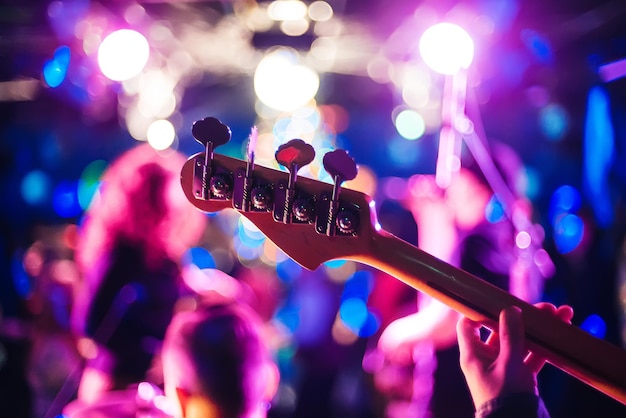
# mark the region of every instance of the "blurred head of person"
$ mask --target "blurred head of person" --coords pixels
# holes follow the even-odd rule
[[[487,206],[495,194],[502,205],[511,213],[525,205],[525,200],[526,178],[523,163],[518,154],[508,145],[495,141],[490,144],[490,158],[486,161],[479,162],[469,154],[459,171],[453,175],[452,180],[446,191],[446,196],[449,206],[455,210],[457,226],[462,229],[468,230],[485,220]]]
[[[166,395],[175,405],[174,409],[178,417],[258,418],[266,416],[269,405],[278,387],[279,375],[262,335],[262,322],[255,312],[244,304],[227,303],[205,306],[193,311],[186,311],[176,314],[168,328],[162,350],[163,375]]]

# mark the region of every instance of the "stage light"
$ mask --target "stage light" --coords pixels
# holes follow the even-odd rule
[[[427,29],[420,38],[419,45],[419,49],[421,56],[424,61],[433,71],[445,75],[453,75],[457,73],[462,69],[467,69],[473,60],[474,50],[474,44],[469,34],[459,26],[451,23],[439,23]]]
[[[265,56],[257,66],[254,76],[254,89],[259,100],[272,109],[283,111],[293,111],[304,106],[315,97],[319,88],[319,75],[310,68],[297,64],[298,57],[296,52],[288,49],[280,49]]]
[[[122,29],[109,34],[101,43],[98,50],[98,63],[101,70],[104,75],[111,80],[116,81],[122,81],[130,79],[140,73],[145,66],[149,58],[150,48],[147,40],[143,35],[136,31],[128,29]]]

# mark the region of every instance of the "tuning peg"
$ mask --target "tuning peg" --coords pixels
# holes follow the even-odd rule
[[[357,166],[353,158],[344,150],[339,149],[326,153],[323,158],[323,165],[325,169],[333,178],[335,183],[351,180],[355,178],[358,171]]]
[[[228,142],[231,138],[231,131],[229,127],[214,117],[208,117],[193,123],[192,130],[192,134],[198,143],[203,144],[205,148],[204,159],[196,159],[194,170],[194,182],[200,183],[194,185],[196,197],[205,200],[209,199],[212,193],[219,198],[225,198],[230,190],[230,185],[227,179],[223,178],[212,178],[212,170],[213,153],[215,148]]]
[[[206,146],[211,143],[213,149],[230,141],[231,137],[231,132],[230,128],[215,117],[207,117],[207,118],[194,122],[192,129],[192,134],[196,140],[198,142]]]
[[[241,196],[239,200],[233,200],[234,207],[247,212],[250,208],[250,191],[253,180],[253,175],[255,159],[255,149],[258,136],[258,130],[256,126],[253,126],[249,135],[246,155],[247,159],[246,164],[245,174],[238,173],[238,177],[242,175]],[[255,202],[253,202],[253,207],[260,210],[264,209],[269,197],[259,189],[257,189],[257,194],[255,194]]]
[[[349,211],[339,211],[339,196],[341,185],[344,181],[355,179],[358,171],[357,166],[353,158],[344,150],[338,149],[324,155],[323,160],[323,165],[326,171],[333,177],[334,185],[331,198],[329,204],[326,226],[326,234],[330,236],[335,234],[335,228],[339,226],[340,232],[348,234],[354,232],[356,219]]]
[[[248,140],[248,144],[246,153],[247,157],[246,165],[245,169],[237,169],[235,177],[235,184],[233,196],[233,207],[238,210],[245,212],[250,211],[270,211],[273,200],[273,190],[270,184],[263,183],[263,180],[255,179],[253,174],[255,165],[255,149],[258,136],[258,131],[256,126],[252,126]]]
[[[279,186],[279,191],[284,191],[284,201],[280,195],[276,202],[274,214],[275,219],[286,223],[290,223],[295,195],[295,185],[297,177],[297,173],[299,169],[312,162],[315,156],[315,151],[313,147],[300,139],[293,139],[279,147],[275,154],[275,158],[277,162],[285,167],[289,172],[289,178],[285,189],[284,185]],[[313,210],[313,204],[308,202],[308,198],[300,196],[298,199],[299,204],[297,208],[296,219],[302,222],[307,222]],[[281,201],[284,204],[280,205]]]
[[[313,147],[300,139],[293,139],[279,147],[275,154],[275,158],[278,163],[286,167],[291,172],[296,172],[302,167],[312,162],[315,156],[315,151]]]

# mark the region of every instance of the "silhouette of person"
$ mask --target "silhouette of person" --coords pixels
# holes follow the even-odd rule
[[[411,178],[405,204],[412,213],[417,224],[419,247],[433,255],[481,278],[530,302],[537,302],[541,295],[543,279],[533,265],[527,263],[515,241],[517,230],[512,220],[505,216],[490,220],[486,219],[486,212],[494,202],[494,193],[488,180],[473,160],[454,175],[450,184],[445,190],[438,187],[434,176],[416,175]],[[415,365],[413,373],[415,382],[407,408],[414,411],[417,417],[473,417],[473,404],[458,362],[459,357],[456,332],[458,313],[432,298],[419,294],[416,312],[394,320],[383,331],[378,341],[378,349],[397,363],[410,363]],[[494,166],[515,199],[510,209],[527,215],[530,208],[521,190],[522,163],[512,149],[501,144],[492,144]]]
[[[180,171],[185,161],[183,154],[171,151],[163,156],[146,144],[134,148],[124,153],[110,165],[103,175],[101,186],[88,211],[79,235],[76,258],[83,279],[77,289],[72,318],[73,328],[81,338],[81,350],[86,358],[77,398],[92,402],[103,392],[121,389],[144,380],[160,380],[158,367],[152,367],[173,314],[175,305],[181,296],[192,291],[183,284],[181,257],[188,248],[197,242],[204,229],[205,217],[186,200],[179,183]],[[155,370],[157,376],[149,376],[151,370]]]

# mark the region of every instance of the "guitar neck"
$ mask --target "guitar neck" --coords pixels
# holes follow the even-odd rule
[[[525,326],[528,348],[541,355],[555,366],[626,405],[626,356],[624,350],[597,338],[574,326],[563,322],[528,303],[471,274],[450,265],[420,250],[414,246],[384,231],[379,231],[371,238],[369,251],[350,257],[355,261],[366,264],[385,272],[417,290],[435,298],[462,314],[491,328],[496,330],[498,317],[501,310],[514,304],[522,310]]]
[[[339,232],[328,229],[329,211],[334,217],[338,215],[329,203],[329,196],[335,196],[333,186],[304,177],[298,178],[295,189],[288,200],[284,185],[289,183],[287,173],[256,165],[254,169],[254,179],[250,179],[261,193],[269,191],[267,202],[279,197],[280,201],[265,209],[248,210],[243,203],[249,194],[242,179],[247,176],[244,162],[217,153],[209,166],[205,166],[205,155],[200,153],[190,158],[181,170],[181,184],[188,200],[201,210],[211,213],[233,207],[254,224],[278,247],[305,268],[313,270],[324,262],[335,259],[349,259],[366,264],[385,272],[412,287],[441,301],[460,313],[495,330],[500,310],[513,305],[521,307],[529,348],[546,358],[550,363],[626,405],[626,351],[597,338],[552,316],[467,272],[463,271],[420,250],[414,246],[378,228],[373,203],[369,197],[351,189],[341,189],[340,202],[335,202],[342,211],[342,220],[347,220],[346,225],[357,226],[353,229]],[[324,214],[306,220],[294,219],[288,209],[297,193],[300,203],[315,202],[307,213]],[[229,185],[230,194],[225,192],[222,197],[211,195],[205,187],[210,181],[202,176],[210,171],[213,176],[221,176],[215,183]]]

